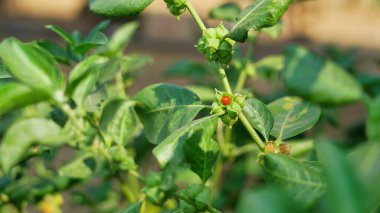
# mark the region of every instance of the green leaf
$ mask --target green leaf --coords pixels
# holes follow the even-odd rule
[[[187,161],[190,165],[192,171],[196,173],[199,176],[203,183],[207,181],[212,174],[214,169],[214,165],[217,159],[219,151],[219,147],[217,142],[211,138],[213,132],[205,131],[205,132],[201,129],[194,131],[190,138],[186,140],[184,148],[185,154]]]
[[[10,73],[7,67],[0,61],[0,81],[3,79],[7,79],[12,77],[10,74]]]
[[[321,141],[316,143],[318,159],[322,166],[324,172],[326,176],[327,184],[328,185],[326,194],[328,199],[328,203],[331,212],[359,213],[360,212],[369,212],[369,209],[365,210],[364,206],[367,196],[362,193],[362,189],[356,176],[353,172],[345,158],[342,152],[332,144],[328,142]],[[344,200],[346,202],[341,202]]]
[[[274,120],[274,125],[272,130],[270,134],[275,137],[279,140],[284,140],[290,138],[299,134],[311,128],[318,120],[321,114],[321,110],[319,106],[302,100],[301,98],[295,97],[284,97],[273,102],[268,105],[268,107],[272,113]]]
[[[380,143],[380,95],[373,99],[371,100],[368,105],[368,112],[366,124],[366,132],[368,140]]]
[[[108,41],[108,39],[105,34],[99,31],[96,31],[88,36],[81,42],[77,44],[76,45],[74,49],[74,51],[75,51],[81,54],[87,53],[90,50],[99,46],[106,44]]]
[[[95,89],[95,85],[98,79],[99,74],[100,70],[99,68],[109,60],[105,57],[98,56],[94,55],[84,60],[75,66],[71,72],[69,78],[69,85],[67,89],[67,93],[72,97],[76,104],[81,105],[87,95],[91,93]]]
[[[214,8],[209,12],[209,16],[212,18],[221,20],[235,22],[241,11],[241,9],[237,4],[230,2],[228,2],[218,7]]]
[[[265,180],[269,183],[274,184],[279,187],[292,197],[295,201],[302,202],[306,207],[312,205],[319,198],[324,194],[326,190],[326,186],[324,176],[313,168],[306,164],[304,164],[297,160],[291,157],[286,156],[281,154],[264,154],[264,163],[263,168],[265,176]]]
[[[140,91],[133,99],[138,103],[136,110],[144,126],[145,135],[151,143],[156,144],[160,143],[173,132],[191,122],[201,109],[205,107],[200,101],[198,97],[193,93],[190,90],[170,84],[154,84],[156,85],[149,86]]]
[[[190,78],[196,80],[202,79],[206,78],[214,73],[212,68],[210,70],[210,66],[206,64],[192,61],[184,59],[183,59],[173,64],[167,69],[166,74],[169,76],[177,76]]]
[[[366,201],[369,203],[370,209],[375,209],[377,206],[380,199],[380,191],[378,190],[380,187],[380,143],[365,143],[354,148],[354,150],[348,155],[348,159],[352,167],[358,175],[360,179],[362,185],[364,185],[369,193],[366,196]]]
[[[243,42],[247,39],[247,34],[249,30],[258,30],[269,27],[274,26],[280,19],[290,5],[294,0],[256,0],[242,11],[235,25],[230,31],[227,37],[231,38],[236,41]]]
[[[298,205],[286,196],[282,191],[277,188],[273,187],[266,187],[264,188],[257,188],[250,190],[244,192],[240,197],[239,204],[238,202],[237,212],[242,213],[262,212],[269,213],[286,213],[293,212],[291,213],[299,212],[303,212],[300,209],[300,205]]]
[[[5,64],[9,69],[13,76],[32,87],[39,89],[48,93],[52,93],[63,88],[64,84],[64,79],[61,71],[53,56],[51,55],[45,50],[40,47],[35,43],[23,43],[14,38],[7,38],[0,45],[0,56]]]
[[[100,120],[100,127],[102,131],[108,135],[118,144],[127,144],[139,132],[138,119],[136,112],[134,110],[134,104],[133,102],[120,99],[115,99],[117,100],[112,100],[108,102],[102,110],[102,114]]]
[[[46,25],[48,26],[44,26],[48,29],[56,33],[57,34],[64,40],[69,44],[72,45],[76,44],[75,43],[72,37],[68,32],[61,28],[57,26],[53,25]]]
[[[203,103],[206,102],[211,102],[214,100],[215,96],[215,89],[209,87],[209,86],[191,85],[187,85],[186,88],[190,90],[198,96]]]
[[[140,201],[138,202],[136,202],[129,205],[126,209],[119,212],[117,213],[140,213],[141,205],[142,207],[142,202]]]
[[[24,120],[20,121],[11,126],[5,135],[0,146],[0,161],[3,169],[7,174],[12,167],[16,165],[23,157],[28,148],[35,143],[50,146],[54,146],[59,145],[65,140],[62,136],[61,129],[58,125],[53,122],[52,121],[40,118],[31,118]]]
[[[154,0],[89,0],[90,6],[90,10],[98,14],[108,16],[115,16],[119,17],[132,16],[137,14],[144,10],[145,8],[151,4]]]
[[[48,99],[48,96],[44,93],[35,90],[24,84],[15,82],[4,82],[0,81],[0,117],[6,113],[28,105],[37,103]]]
[[[271,38],[275,40],[276,40],[280,37],[283,26],[283,24],[280,20],[277,24],[269,28],[264,28],[260,31],[266,34]]]
[[[153,153],[159,163],[161,167],[165,167],[170,161],[174,163],[178,163],[182,161],[184,157],[184,143],[190,138],[192,134],[198,130],[203,130],[203,140],[210,140],[214,132],[215,132],[218,118],[217,116],[209,116],[204,118],[196,120],[174,132],[170,135],[161,143],[153,149]]]
[[[86,153],[80,155],[73,160],[67,164],[61,167],[58,171],[59,176],[61,176],[76,179],[85,179],[90,178],[93,174],[95,170],[95,166],[96,166],[95,160],[91,153]]]
[[[193,184],[189,186],[185,189],[181,191],[180,192],[180,199],[179,209],[180,209],[184,212],[204,212],[211,203],[211,197],[209,192],[206,186],[199,184]]]
[[[274,119],[272,114],[265,104],[260,101],[256,99],[246,99],[246,104],[242,111],[243,113],[247,118],[250,124],[264,136],[265,140],[268,141],[269,135],[273,127],[274,123]]]
[[[69,57],[67,51],[56,43],[52,41],[46,40],[38,40],[37,42],[39,46],[43,48],[53,55],[56,60],[60,62],[65,64],[69,64]]]
[[[348,73],[333,62],[325,59],[313,53],[302,47],[295,45],[291,45],[286,48],[285,53],[284,81],[287,88],[298,95],[319,103],[328,104],[342,104],[357,101],[362,97],[362,89],[358,82],[350,75]]]
[[[130,22],[119,27],[112,35],[107,45],[107,53],[111,55],[118,54],[122,54],[124,50],[129,43],[133,35],[137,29],[139,25],[138,22],[134,21],[135,22]]]

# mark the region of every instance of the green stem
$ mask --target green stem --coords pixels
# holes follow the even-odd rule
[[[248,152],[255,151],[259,151],[257,145],[251,143],[246,145],[245,145],[236,149],[233,154],[233,157],[237,157],[244,154]]]
[[[245,84],[247,76],[247,74],[246,69],[242,69],[239,75],[239,76],[235,89],[236,92],[240,92],[243,88]]]
[[[187,2],[186,0],[186,4],[185,2],[187,8],[194,19],[198,25],[199,27],[202,31],[206,30],[206,27],[198,14],[191,4],[189,0]]]
[[[225,71],[223,67],[219,64],[219,70],[218,68],[219,75],[222,81],[224,87],[226,91],[226,92],[231,94],[233,93],[230,85]]]
[[[73,121],[73,123],[78,130],[83,133],[85,133],[86,132],[84,128],[78,119],[75,113],[68,104],[64,103],[66,104],[61,105],[61,108],[64,113],[69,117],[69,119]]]
[[[239,118],[242,122],[245,127],[260,149],[261,150],[263,151],[264,149],[265,144],[264,143],[254,129],[251,125],[248,120],[243,113],[239,113]]]
[[[227,157],[230,153],[228,152],[230,152],[229,148],[229,144],[231,140],[232,131],[232,127],[231,126],[227,126],[225,127],[224,136],[224,143],[225,147],[224,154],[227,154]]]
[[[125,91],[125,87],[124,83],[123,76],[122,72],[118,72],[116,76],[115,75],[116,85],[118,96],[122,97],[126,97]]]

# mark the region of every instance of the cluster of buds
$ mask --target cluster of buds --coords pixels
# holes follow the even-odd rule
[[[232,94],[216,90],[216,99],[212,106],[212,109],[211,114],[217,114],[226,125],[231,126],[238,120],[238,115],[241,111],[242,109],[245,105],[245,100],[246,96],[245,95],[237,94],[238,93]]]
[[[203,31],[202,36],[199,40],[196,46],[199,52],[205,56],[206,56],[209,61],[215,61],[219,63],[227,65],[231,62],[232,58],[234,41],[230,38],[226,38],[228,31],[221,23],[218,27],[214,28],[209,28]]]
[[[164,0],[164,1],[167,5],[167,7],[172,14],[178,18],[179,18],[179,16],[183,14],[186,10],[186,0]]]

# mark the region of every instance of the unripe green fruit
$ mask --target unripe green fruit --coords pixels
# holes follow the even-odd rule
[[[167,5],[167,7],[169,10],[173,15],[178,17],[183,14],[186,10],[186,1],[184,0],[164,0],[164,1]]]

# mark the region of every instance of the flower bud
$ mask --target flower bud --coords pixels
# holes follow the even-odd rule
[[[279,146],[280,153],[287,155],[290,155],[291,151],[291,147],[290,144],[283,143],[282,142]]]
[[[167,7],[169,10],[173,15],[178,17],[183,14],[186,10],[186,0],[164,0],[164,1],[167,5]]]
[[[280,151],[279,149],[275,143],[276,142],[270,141],[266,143],[264,148],[264,152],[267,153],[279,153]]]

